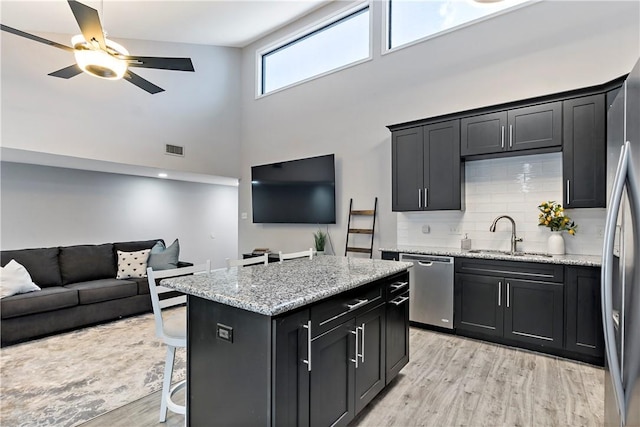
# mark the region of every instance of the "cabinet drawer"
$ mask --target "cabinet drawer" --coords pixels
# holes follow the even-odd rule
[[[386,300],[389,301],[395,298],[396,296],[409,291],[409,276],[407,272],[401,276],[397,277],[393,280],[390,281],[385,285],[386,289]]]
[[[346,321],[357,314],[372,308],[376,305],[384,301],[384,282],[376,282],[370,286],[363,287],[337,296],[311,307],[310,311],[312,332],[312,337],[316,337]]]
[[[563,265],[537,263],[533,262],[503,261],[464,258],[455,258],[455,267],[456,273],[475,274],[504,277],[528,280],[535,280],[560,283],[564,281],[564,270]]]

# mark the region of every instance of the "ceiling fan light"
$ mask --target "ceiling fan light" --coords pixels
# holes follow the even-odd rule
[[[93,76],[110,80],[122,79],[127,70],[127,61],[117,58],[114,54],[128,55],[128,51],[120,45],[110,40],[104,39],[108,49],[114,53],[112,54],[100,49],[95,49],[91,44],[86,41],[82,35],[77,35],[72,38],[72,43],[74,47],[74,55],[78,66],[85,72]]]

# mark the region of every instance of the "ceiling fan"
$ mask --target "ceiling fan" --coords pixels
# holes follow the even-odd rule
[[[124,79],[153,95],[165,90],[143,78],[131,71],[128,67],[135,67],[194,72],[193,64],[190,58],[174,58],[131,56],[123,46],[106,38],[100,20],[97,10],[74,0],[67,0],[82,33],[74,36],[71,41],[72,47],[68,46],[0,24],[0,29],[7,32],[74,53],[77,63],[53,72],[47,75],[68,79],[83,72],[96,77],[112,80]]]

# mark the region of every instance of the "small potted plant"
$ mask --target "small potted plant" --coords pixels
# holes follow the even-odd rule
[[[318,231],[314,233],[315,248],[317,253],[318,254],[322,254],[324,253],[327,234],[322,231],[323,230],[318,230]]]
[[[571,218],[565,215],[564,210],[561,204],[554,201],[548,201],[541,203],[538,207],[539,212],[538,225],[550,228],[552,233],[548,240],[548,253],[556,255],[561,255],[565,253],[564,240],[561,232],[566,231],[571,235],[576,235],[577,226]]]

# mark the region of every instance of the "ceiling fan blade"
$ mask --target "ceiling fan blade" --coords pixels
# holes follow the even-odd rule
[[[68,0],[69,5],[74,15],[82,33],[86,41],[90,42],[93,40],[97,41],[101,49],[105,50],[106,46],[104,38],[104,33],[97,10],[78,2],[74,0]]]
[[[129,67],[135,67],[182,71],[194,71],[194,67],[190,58],[173,58],[153,57],[131,56],[125,58],[129,63]]]
[[[73,64],[73,65],[66,67],[48,74],[50,76],[58,77],[61,78],[68,79],[82,73],[82,71],[78,66],[77,64]]]
[[[147,80],[132,72],[128,70],[125,74],[124,78],[133,84],[146,91],[151,94],[156,94],[165,90],[155,85]]]
[[[0,30],[7,32],[35,41],[55,47],[65,50],[73,52],[75,50],[71,47],[69,47],[47,39],[42,38],[32,34],[27,33],[11,27],[5,26],[7,25],[0,24]]]

